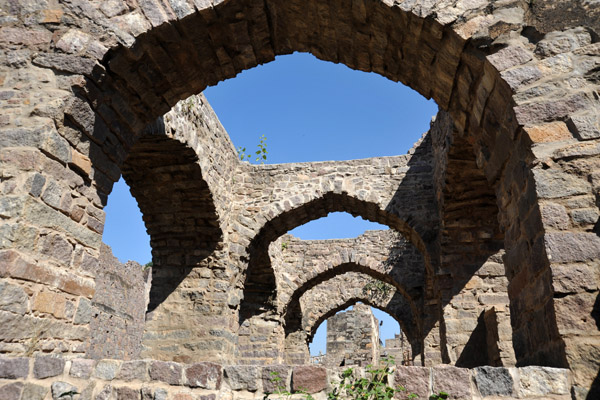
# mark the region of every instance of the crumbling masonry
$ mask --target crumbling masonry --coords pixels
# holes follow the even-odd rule
[[[453,390],[455,399],[477,396],[597,398],[600,389],[599,270],[600,60],[600,6],[592,0],[553,1],[231,0],[66,0],[0,1],[0,353],[0,398],[40,399],[77,389],[82,398],[106,397],[192,399],[269,390],[268,369],[307,361],[306,345],[319,321],[357,300],[387,310],[404,327],[416,366],[399,368],[397,378],[410,380],[424,397],[430,390]],[[246,69],[295,51],[310,52],[319,58],[400,81],[437,102],[441,110],[429,131],[407,155],[352,161],[255,166],[240,162],[223,128],[202,95],[191,96]],[[122,173],[138,203],[152,241],[154,268],[150,272],[116,263],[101,241],[106,200]],[[370,233],[350,241],[306,242],[281,237],[290,229],[334,211],[344,211],[390,226],[390,232]],[[320,393],[335,371],[296,365],[291,383]],[[363,290],[372,280],[388,288],[386,297]],[[487,354],[473,353],[484,342]]]

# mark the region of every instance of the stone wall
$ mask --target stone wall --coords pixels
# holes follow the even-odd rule
[[[4,400],[41,400],[69,398],[65,393],[74,393],[79,400],[114,399],[141,400],[211,400],[225,398],[263,398],[263,393],[278,391],[272,380],[272,372],[276,372],[284,389],[294,391],[302,388],[318,400],[326,399],[326,395],[339,380],[343,368],[325,368],[313,366],[299,366],[277,365],[264,367],[256,366],[223,366],[209,362],[190,364],[149,360],[134,360],[130,361],[77,359],[68,360],[53,356],[40,356],[33,358],[0,358],[0,397]],[[570,399],[571,376],[568,370],[541,367],[507,368],[482,367],[471,370],[447,366],[429,368],[421,367],[398,367],[387,384],[405,386],[408,391],[426,399],[431,392],[445,391],[450,394],[450,399],[471,400],[484,398],[497,399],[543,399],[564,400]],[[355,367],[353,376],[364,376],[366,372],[360,367]]]
[[[355,366],[379,365],[379,322],[372,313],[370,306],[361,303],[353,305],[353,309],[333,315],[327,321],[327,333],[325,365],[330,367],[349,366],[357,365]]]
[[[249,355],[255,362],[283,359],[285,322],[277,312],[276,276],[268,256],[268,246],[291,228],[333,211],[345,211],[381,222],[400,232],[420,251],[431,277],[424,290],[424,358],[458,363],[482,315],[488,360],[512,360],[502,338],[511,336],[516,364],[570,367],[574,372],[576,398],[598,397],[599,343],[597,300],[599,292],[598,177],[600,127],[599,106],[597,2],[575,0],[568,2],[506,0],[466,2],[369,0],[320,2],[315,0],[115,1],[56,0],[33,2],[2,2],[0,9],[0,270],[3,294],[0,315],[2,352],[21,355],[50,351],[77,357],[90,347],[90,325],[75,323],[76,310],[96,295],[94,267],[99,263],[106,200],[121,172],[135,185],[135,164],[172,184],[160,184],[161,196],[152,196],[141,179],[137,188],[157,259],[146,348],[168,360],[180,355],[187,361],[234,359],[237,338],[259,327],[277,349]],[[435,101],[451,121],[452,132],[422,140],[408,156],[351,161],[256,167],[238,162],[227,138],[202,100],[193,103],[204,111],[187,113],[184,99],[244,70],[297,50],[310,52],[318,57],[402,82]],[[176,137],[187,123],[204,130],[200,136]],[[174,107],[183,116],[155,121]],[[507,330],[506,292],[508,296],[512,335]],[[168,199],[173,209],[157,206],[160,199]],[[505,270],[506,280],[488,266]],[[172,216],[181,210],[183,224]],[[156,151],[164,145],[166,155]]]

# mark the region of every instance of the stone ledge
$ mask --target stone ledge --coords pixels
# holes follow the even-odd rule
[[[326,368],[310,365],[297,366],[281,365],[260,366],[234,365],[223,366],[210,362],[189,364],[151,360],[136,360],[130,361],[108,360],[70,359],[52,355],[27,358],[0,357],[0,394],[4,400],[43,400],[49,392],[56,399],[64,392],[75,391],[81,394],[80,400],[113,397],[131,399],[172,399],[213,400],[217,398],[243,395],[257,398],[266,392],[277,392],[275,385],[270,384],[271,370],[280,372],[281,381],[276,384],[282,392],[301,386],[315,397],[324,399],[333,382],[337,382],[343,368]],[[472,369],[458,368],[447,364],[434,367],[398,367],[396,373],[390,377],[390,384],[406,386],[409,392],[417,392],[422,397],[441,390],[448,392],[451,399],[532,399],[536,398],[553,399],[570,399],[571,384],[571,372],[566,369],[533,366],[520,368],[482,367]],[[365,376],[365,368],[356,367],[354,375]]]

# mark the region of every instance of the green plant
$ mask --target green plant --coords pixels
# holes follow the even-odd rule
[[[284,251],[288,248],[288,242],[283,241],[281,244],[281,250]]]
[[[338,385],[328,395],[329,400],[351,399],[356,400],[392,400],[397,392],[403,392],[407,389],[401,386],[393,387],[388,384],[389,376],[394,373],[393,367],[395,363],[393,357],[389,357],[382,357],[380,366],[367,365],[366,372],[369,377],[358,378],[354,377],[352,368],[346,369],[342,374],[342,378]],[[408,394],[408,398],[411,399],[418,397],[414,394]]]
[[[266,140],[266,135],[261,135],[259,139],[258,148],[255,152],[255,157],[256,155],[255,161],[264,164],[267,160],[267,153],[268,155]],[[246,153],[246,148],[241,146],[237,148],[240,160],[245,161],[243,160],[251,161],[252,155]]]
[[[299,389],[293,393],[287,390],[283,381],[278,372],[272,371],[269,379],[271,383],[275,385],[275,392],[266,392],[262,399],[264,400],[268,399],[271,394],[277,395],[279,399],[284,399],[289,400],[293,394],[302,394],[305,396],[305,400],[315,400],[307,391],[302,388]]]
[[[444,400],[448,399],[449,394],[443,391],[441,391],[436,394],[432,394],[429,398],[429,400]]]
[[[143,266],[143,269],[144,271],[148,269],[148,268],[152,268],[153,266],[153,261],[151,261],[147,263]]]

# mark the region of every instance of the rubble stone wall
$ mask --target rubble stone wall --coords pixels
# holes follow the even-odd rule
[[[366,0],[325,2],[313,0],[174,0],[114,1],[52,0],[0,2],[0,272],[3,290],[0,317],[2,352],[23,356],[47,350],[76,357],[90,347],[90,325],[75,323],[76,308],[95,297],[105,206],[113,184],[146,149],[156,156],[155,145],[164,143],[174,157],[163,157],[168,174],[182,172],[165,194],[179,210],[199,209],[200,215],[188,216],[172,242],[156,236],[153,243],[158,261],[151,298],[148,348],[164,359],[179,353],[188,361],[233,359],[237,337],[263,322],[266,336],[284,331],[276,300],[271,298],[277,283],[268,255],[268,245],[291,228],[332,211],[345,211],[384,223],[400,232],[421,252],[434,277],[425,290],[424,325],[433,327],[424,340],[443,362],[459,361],[468,330],[491,310],[472,292],[471,283],[493,291],[507,283],[514,355],[517,365],[541,365],[572,368],[576,397],[598,396],[599,349],[598,310],[600,248],[597,168],[600,157],[598,6],[596,1],[477,1],[471,2]],[[203,136],[223,152],[200,153],[193,137],[174,139],[167,134],[183,120],[164,118],[165,138],[144,139],[148,127],[174,107],[185,112],[185,98],[244,70],[296,51],[310,52],[318,57],[402,82],[438,104],[453,122],[452,134],[422,140],[408,157],[256,167],[238,162],[224,135]],[[506,335],[505,294],[494,293],[498,335]],[[497,275],[473,276],[501,253],[506,281]],[[209,112],[192,117],[210,132],[220,129]],[[148,227],[164,227],[171,209],[164,214],[146,215]],[[281,352],[251,356],[256,362],[281,359]],[[199,185],[200,197],[190,196],[189,176]],[[477,207],[461,202],[461,194],[472,195]],[[417,189],[423,209],[416,207],[411,194]],[[180,316],[198,315],[191,325]],[[185,237],[185,230],[198,233],[194,240]],[[463,221],[460,210],[475,210]]]
[[[265,392],[277,392],[271,372],[277,372],[284,390],[294,391],[302,388],[318,400],[325,399],[327,394],[340,379],[341,373],[345,368],[325,368],[314,366],[291,366],[287,365],[257,366],[220,365],[208,362],[189,364],[151,360],[133,360],[129,361],[77,359],[68,360],[52,356],[39,356],[34,358],[0,358],[0,395],[3,400],[56,400],[68,397],[68,393],[77,393],[80,400],[108,399],[155,400],[211,400],[225,398],[262,398]],[[450,399],[471,400],[484,398],[497,399],[543,399],[564,400],[570,399],[571,375],[569,370],[543,367],[503,368],[484,367],[473,369],[466,369],[448,366],[433,367],[397,367],[388,384],[405,386],[408,392],[417,394],[423,399],[433,392],[445,391],[450,394]],[[366,375],[363,368],[355,366],[353,375],[358,377]]]

